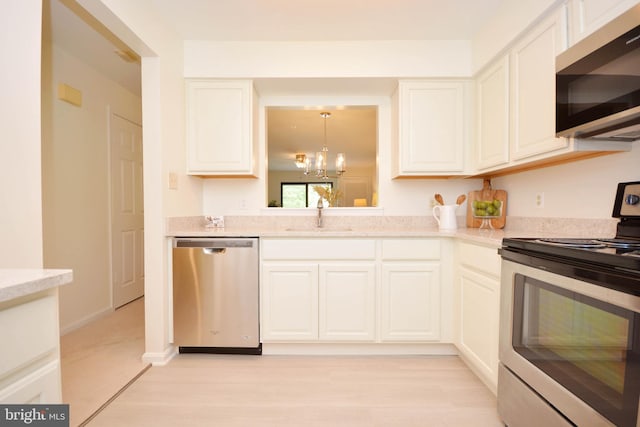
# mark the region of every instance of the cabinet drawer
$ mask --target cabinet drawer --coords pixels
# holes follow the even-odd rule
[[[387,239],[382,241],[382,258],[385,260],[429,260],[440,259],[441,255],[440,248],[440,240],[404,239]]]
[[[316,239],[261,239],[262,249],[261,251],[263,259],[310,260],[333,260],[338,259],[342,260],[347,259],[355,260],[366,259],[375,259],[376,255],[376,244],[375,240],[365,239],[345,239],[320,238]]]
[[[53,295],[38,299],[0,311],[0,325],[4,325],[0,330],[0,342],[5,350],[0,353],[0,377],[15,369],[25,365],[57,348],[59,339],[58,334],[57,300]]]
[[[57,404],[62,402],[61,389],[61,380],[60,365],[58,361],[53,361],[30,373],[19,380],[3,389],[0,389],[0,403],[5,404]]]
[[[497,252],[497,248],[494,248],[466,243],[462,242],[459,246],[459,254],[462,264],[472,268],[494,276],[499,277],[501,269],[501,257]]]

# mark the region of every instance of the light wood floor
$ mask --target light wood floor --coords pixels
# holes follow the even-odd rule
[[[88,423],[89,427],[110,426],[243,426],[302,426],[306,427],[327,426],[394,426],[465,427],[502,426],[497,414],[495,397],[468,369],[457,357],[434,357],[408,356],[404,357],[306,356],[235,356],[186,354],[178,356],[165,367],[151,367]]]
[[[144,352],[144,300],[141,298],[121,308],[110,314],[61,337],[61,361],[63,402],[70,405],[70,426],[79,426],[109,400],[130,381],[148,366],[140,359]]]

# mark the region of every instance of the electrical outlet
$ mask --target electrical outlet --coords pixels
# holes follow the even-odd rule
[[[535,204],[536,208],[544,208],[544,192],[538,192],[540,193],[536,193],[535,200]]]

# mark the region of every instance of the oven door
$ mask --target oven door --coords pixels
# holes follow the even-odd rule
[[[502,266],[500,333],[500,361],[505,367],[555,408],[572,423],[579,425],[602,426],[639,427],[638,411],[640,392],[640,298],[635,296],[503,259]]]

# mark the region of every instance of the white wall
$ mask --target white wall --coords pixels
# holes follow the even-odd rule
[[[0,191],[0,268],[42,268],[42,235],[40,141],[41,30],[42,0],[4,0],[2,4],[2,13],[0,17],[0,50],[3,56],[0,78],[4,85],[0,103],[0,127],[2,134],[0,141],[0,179],[2,183]]]
[[[251,78],[268,77],[303,77],[307,78],[320,77],[358,77],[463,77],[471,75],[471,42],[463,40],[399,41],[285,42],[252,41],[248,42],[222,42],[187,40],[185,46],[184,73],[185,77]]]
[[[640,141],[635,141],[631,152],[623,152],[542,169],[529,171],[494,179],[492,183],[494,188],[505,189],[508,193],[508,215],[530,217],[550,217],[606,219],[611,217],[618,182],[640,181]],[[536,193],[544,193],[544,208],[535,207]]]
[[[78,0],[78,2],[118,37],[142,56],[142,95],[144,162],[145,246],[145,360],[158,364],[165,363],[173,350],[169,344],[171,333],[169,282],[168,247],[165,236],[165,221],[167,216],[188,215],[199,215],[202,211],[201,197],[202,187],[201,180],[186,177],[184,129],[183,43],[164,21],[144,2],[125,0]],[[178,173],[178,190],[168,190],[168,172]]]
[[[141,96],[128,91],[79,59],[57,46],[43,46],[43,50],[51,49],[50,61],[43,63],[43,146],[42,159],[43,167],[44,265],[48,268],[71,268],[74,272],[74,282],[60,289],[60,325],[63,332],[83,324],[97,316],[112,309],[110,253],[109,136],[109,113],[115,113],[138,124],[142,123]],[[64,83],[82,91],[82,106],[75,106],[56,98],[58,83]]]

